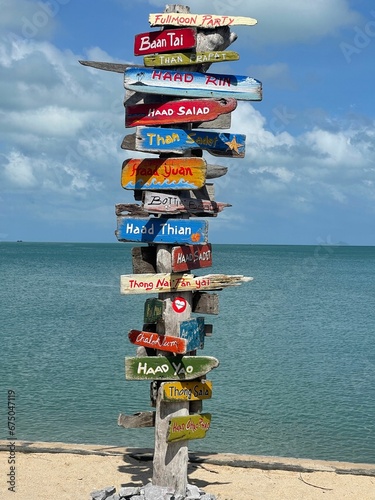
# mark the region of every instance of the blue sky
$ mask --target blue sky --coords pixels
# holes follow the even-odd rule
[[[240,53],[240,61],[213,65],[210,72],[251,76],[263,82],[263,100],[259,102],[240,102],[232,117],[232,132],[247,135],[247,153],[244,159],[231,160],[204,155],[207,160],[228,167],[228,175],[215,181],[216,200],[233,204],[215,219],[210,219],[209,241],[214,243],[289,244],[328,244],[375,245],[375,107],[374,103],[375,7],[371,1],[323,0],[224,0],[186,2],[193,13],[251,16],[259,21],[255,27],[232,27],[239,39],[229,48]],[[120,188],[121,163],[128,158],[148,155],[121,150],[123,136],[134,131],[124,128],[123,75],[82,67],[78,59],[142,64],[142,59],[133,55],[134,35],[149,31],[148,14],[164,11],[165,2],[154,0],[48,0],[1,0],[0,30],[0,241],[49,241],[116,242],[114,204],[133,202],[132,192]]]

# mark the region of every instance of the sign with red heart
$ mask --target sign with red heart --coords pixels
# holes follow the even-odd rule
[[[181,297],[177,297],[173,300],[172,304],[173,310],[177,313],[183,313],[186,309],[187,305],[187,301],[183,298]]]

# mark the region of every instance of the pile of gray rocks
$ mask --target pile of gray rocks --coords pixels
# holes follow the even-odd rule
[[[168,488],[156,486],[149,482],[146,486],[134,487],[122,487],[117,494],[116,492],[116,488],[112,486],[104,489],[95,491],[91,493],[91,500],[216,500],[216,496],[204,492],[204,491],[193,485],[187,485],[186,494],[185,496],[176,494]]]

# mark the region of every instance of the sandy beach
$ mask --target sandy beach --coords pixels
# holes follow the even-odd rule
[[[228,454],[191,453],[188,469],[188,482],[216,495],[219,500],[298,500],[304,499],[347,500],[375,500],[375,465],[295,459],[286,458]],[[152,474],[152,450],[122,448],[88,445],[69,445],[62,443],[45,443],[17,442],[15,461],[15,492],[8,491],[7,476],[10,470],[8,441],[0,441],[0,499],[47,500],[89,500],[92,491],[114,485],[118,492],[121,487],[143,485],[151,481]]]

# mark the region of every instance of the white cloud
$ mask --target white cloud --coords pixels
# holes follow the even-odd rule
[[[282,2],[278,0],[229,0],[212,0],[209,4],[200,0],[190,0],[189,5],[192,13],[202,13],[222,15],[248,16],[258,20],[258,25],[253,27],[245,27],[248,39],[262,44],[275,43],[290,43],[305,42],[337,34],[338,30],[346,26],[359,22],[360,17],[355,11],[351,9],[347,0],[313,0],[286,0]],[[150,4],[164,9],[165,4],[164,0],[150,0]],[[232,31],[244,33],[242,27],[233,27]]]
[[[327,120],[327,130],[320,126],[299,135],[293,135],[287,131],[287,123],[284,131],[280,133],[275,132],[265,118],[248,103],[240,103],[233,117],[232,133],[246,133],[246,158],[242,160],[227,160],[229,171],[228,175],[216,181],[217,200],[232,203],[234,208],[228,211],[228,217],[237,217],[240,210],[252,203],[265,203],[269,206],[282,206],[284,210],[295,210],[306,211],[317,210],[321,204],[347,205],[351,200],[358,199],[368,207],[372,207],[374,197],[375,173],[375,137],[373,123],[336,123]]]

